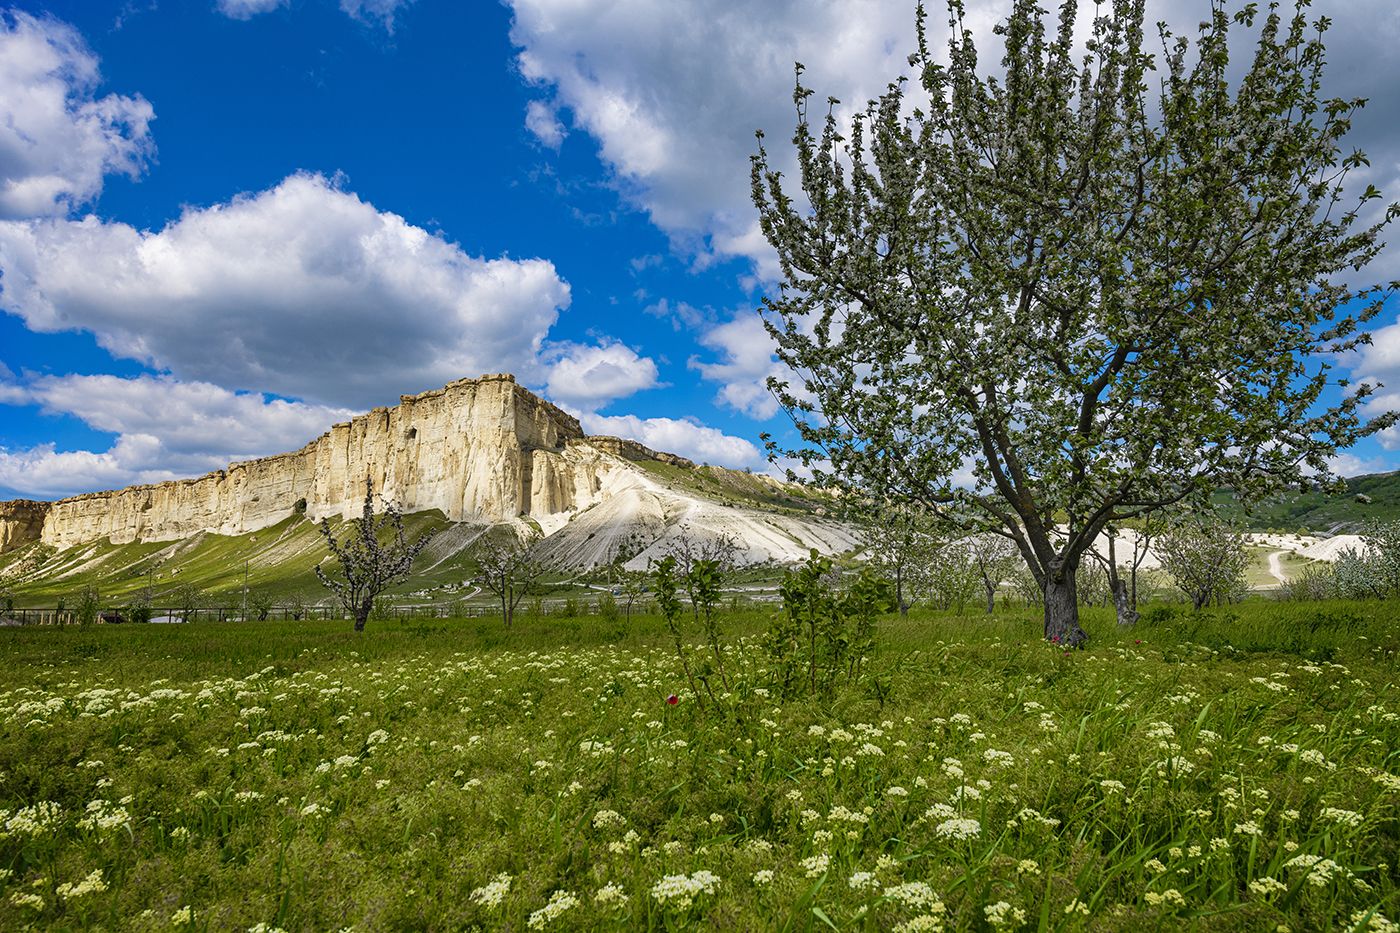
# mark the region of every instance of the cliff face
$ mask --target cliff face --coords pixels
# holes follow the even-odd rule
[[[26,543],[40,539],[45,518],[50,508],[50,503],[26,500],[0,502],[0,554]]]
[[[501,521],[542,510],[553,512],[571,509],[580,482],[556,463],[567,441],[584,437],[575,418],[518,386],[510,375],[496,375],[451,383],[443,389],[401,398],[399,406],[377,409],[338,425],[299,451],[242,463],[199,478],[83,495],[49,503],[0,503],[0,551],[36,538],[60,548],[108,537],[115,543],[174,540],[203,531],[237,535],[269,526],[302,509],[310,519],[358,514],[368,474],[377,490],[409,512],[439,509],[452,521]]]
[[[641,567],[681,533],[696,537],[724,536],[737,541],[743,562],[801,560],[812,546],[829,553],[855,546],[848,530],[812,515],[781,514],[730,500],[723,487],[706,492],[684,479],[693,462],[615,437],[586,437],[575,418],[517,385],[510,375],[495,375],[452,383],[440,390],[402,398],[396,407],[375,409],[333,428],[299,451],[240,463],[199,478],[83,495],[48,503],[23,500],[0,504],[0,553],[38,539],[60,549],[108,538],[115,544],[188,539],[203,532],[239,536],[271,526],[300,511],[310,519],[358,516],[368,475],[377,491],[407,512],[440,510],[449,521],[484,524],[528,520],[546,536],[537,546],[562,566],[586,567],[622,559]],[[649,460],[681,468],[681,473],[649,470]]]

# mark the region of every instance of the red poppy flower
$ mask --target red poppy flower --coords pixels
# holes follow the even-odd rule
[[[676,705],[678,702],[678,696],[674,694],[670,694],[666,699],[666,703],[669,705]]]

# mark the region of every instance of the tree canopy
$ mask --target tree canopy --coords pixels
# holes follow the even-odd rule
[[[900,77],[845,125],[831,99],[824,121],[808,119],[811,96],[796,68],[798,192],[771,163],[761,137],[752,168],[753,195],[763,232],[778,254],[783,286],[764,302],[764,320],[794,378],[771,383],[802,440],[773,452],[800,458],[821,482],[911,502],[1013,541],[1045,592],[1046,637],[1079,644],[1074,578],[1082,556],[1105,526],[1204,495],[1223,484],[1253,497],[1306,477],[1328,478],[1330,456],[1393,421],[1361,414],[1372,386],[1345,386],[1328,361],[1368,338],[1362,328],[1393,288],[1351,283],[1382,247],[1381,234],[1400,208],[1373,209],[1378,190],[1350,191],[1345,183],[1366,158],[1341,146],[1361,101],[1323,97],[1325,17],[1309,22],[1303,2],[1289,15],[1251,3],[1232,14],[1216,2],[1193,39],[1160,26],[1149,43],[1142,0],[1106,2],[1081,53],[1073,39],[1078,4],[1067,0],[1054,18],[1030,0],[1017,0],[995,32],[1005,48],[997,74],[983,69],[960,0],[950,0],[947,57],[934,55],[922,6],[916,15],[915,87]],[[1254,32],[1248,62],[1232,62],[1231,32]],[[976,483],[960,485],[953,477],[969,467]]]

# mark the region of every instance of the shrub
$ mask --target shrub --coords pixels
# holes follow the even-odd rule
[[[1315,563],[1304,568],[1280,586],[1280,598],[1292,601],[1317,601],[1331,598],[1337,591],[1337,575],[1334,567],[1325,564]]]
[[[784,696],[806,693],[813,695],[831,695],[838,683],[856,680],[872,647],[876,618],[896,608],[894,585],[866,567],[843,590],[830,560],[812,551],[806,563],[788,573],[779,588],[784,605],[773,619],[765,639],[776,689]]]
[[[1164,570],[1198,610],[1212,603],[1218,605],[1237,600],[1246,590],[1245,572],[1250,562],[1243,534],[1235,527],[1209,514],[1195,518],[1187,518],[1159,537],[1156,548]]]
[[[699,704],[703,702],[690,661],[690,653],[681,630],[682,607],[679,595],[680,580],[677,571],[677,561],[674,556],[668,555],[658,560],[654,560],[651,565],[657,604],[668,631],[672,636],[675,650],[693,694]]]
[[[1153,604],[1140,614],[1140,622],[1147,626],[1168,624],[1182,617],[1183,609],[1180,605],[1162,604]]]
[[[616,621],[620,618],[621,614],[616,598],[610,592],[602,592],[599,596],[597,602],[597,612],[600,617],[607,621]]]
[[[1360,551],[1349,549],[1342,552],[1331,568],[1334,596],[1348,599],[1387,598],[1400,593],[1400,521],[1386,522],[1372,521],[1367,523],[1362,533],[1363,547]]]
[[[129,621],[135,623],[148,623],[152,616],[152,592],[148,589],[142,589],[124,609],[125,618]]]
[[[304,619],[307,614],[307,605],[304,597],[299,594],[294,594],[288,598],[286,607],[292,620],[299,621]]]
[[[101,607],[101,597],[97,586],[87,585],[79,592],[74,601],[74,616],[78,623],[85,626],[93,625],[99,618]]]
[[[174,588],[169,595],[171,608],[180,613],[182,621],[187,623],[193,620],[197,611],[205,605],[207,598],[204,592],[197,586],[191,583],[181,583]]]
[[[266,621],[273,607],[273,602],[271,594],[264,590],[256,590],[249,593],[247,605],[250,615],[260,621]]]

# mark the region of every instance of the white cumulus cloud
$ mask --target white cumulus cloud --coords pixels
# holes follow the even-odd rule
[[[155,115],[152,106],[142,96],[95,95],[101,82],[98,60],[75,29],[51,17],[36,17],[19,11],[0,12],[0,219],[63,216],[100,195],[107,174],[139,175],[153,151],[148,128]]]
[[[351,417],[352,411],[267,397],[258,393],[238,393],[205,383],[183,383],[168,377],[145,376],[126,378],[108,375],[41,376],[21,385],[25,395],[9,401],[39,405],[45,413],[74,416],[91,428],[117,436],[106,451],[58,451],[53,443],[16,451],[0,450],[0,485],[31,495],[53,496],[201,474],[236,461],[298,449],[340,420]]]
[[[759,419],[771,418],[780,407],[765,383],[770,376],[782,378],[791,375],[790,370],[774,357],[774,343],[756,312],[742,313],[730,320],[716,325],[701,334],[700,343],[721,353],[723,358],[717,362],[692,357],[689,364],[706,379],[720,384],[718,399],[721,403]]]
[[[1362,409],[1366,415],[1374,416],[1393,411],[1400,411],[1400,322],[1377,328],[1372,333],[1372,342],[1359,348],[1353,356],[1352,373],[1355,381],[1382,385],[1366,402]],[[1379,433],[1376,438],[1386,450],[1400,450],[1400,426],[1394,426]]]
[[[233,19],[246,20],[256,15],[263,14],[287,5],[288,0],[218,0],[216,6],[219,12]]]
[[[158,232],[90,218],[0,223],[0,305],[37,332],[87,330],[111,353],[169,371],[179,378],[357,408],[396,401],[385,394],[419,391],[482,372],[513,371],[529,382],[545,375],[537,356],[561,309],[569,305],[569,288],[546,259],[483,259],[370,204],[320,175],[295,174],[271,189],[205,208],[192,208]]]
[[[365,22],[378,21],[389,33],[393,33],[395,25],[395,17],[401,8],[408,6],[414,0],[340,0],[340,9],[352,17]]]
[[[362,22],[380,25],[391,35],[394,31],[396,14],[414,0],[339,0],[339,8],[349,16]],[[216,10],[232,19],[247,20],[257,15],[264,14],[288,5],[289,0],[216,0]]]
[[[27,496],[49,498],[102,489],[112,489],[140,483],[154,483],[178,478],[178,474],[164,469],[146,467],[158,457],[159,443],[156,438],[143,435],[125,435],[108,451],[58,451],[52,442],[17,452],[0,449],[0,486],[16,490]]]
[[[612,342],[593,346],[569,344],[557,347],[558,358],[550,368],[545,391],[556,402],[574,409],[594,410],[610,401],[658,386],[658,368],[652,359],[640,356],[632,349],[620,343]]]
[[[643,418],[633,415],[605,416],[586,412],[580,420],[585,431],[590,434],[612,435],[632,439],[654,449],[678,454],[699,462],[739,469],[759,467],[765,463],[764,457],[755,445],[745,439],[730,435],[694,420],[662,417]]]
[[[526,127],[542,144],[552,149],[558,150],[567,134],[565,129],[558,118],[556,110],[544,101],[532,100],[527,103],[526,114]]]
[[[594,137],[621,190],[663,230],[702,259],[739,255],[754,260],[765,279],[777,278],[772,255],[757,226],[750,199],[749,158],[756,148],[753,131],[763,129],[776,167],[795,180],[789,140],[796,119],[792,98],[794,61],[805,64],[804,84],[813,89],[812,116],[821,119],[828,95],[841,99],[837,117],[845,118],[908,71],[907,55],[915,49],[913,0],[773,0],[759,4],[736,4],[728,0],[506,0],[514,12],[512,31],[522,76],[572,113],[572,126]],[[1309,16],[1329,15],[1334,23],[1328,39],[1327,95],[1372,97],[1347,142],[1368,150],[1375,166],[1361,182],[1375,179],[1390,200],[1400,194],[1400,96],[1374,92],[1400,84],[1400,59],[1392,51],[1400,36],[1400,8],[1391,0],[1316,0]],[[967,0],[964,24],[976,34],[984,68],[999,69],[1001,45],[990,30],[1011,11],[1011,0]],[[1190,36],[1210,9],[1202,0],[1148,0],[1147,23],[1164,20]],[[945,4],[938,0],[927,5],[930,39],[936,51],[944,49],[948,32]],[[1075,38],[1084,41],[1096,8],[1083,3]],[[1393,275],[1400,250],[1391,250],[1377,268],[1381,276]]]
[[[515,14],[511,37],[519,47],[520,72],[529,81],[552,90],[558,103],[571,111],[573,125],[593,136],[624,191],[667,233],[699,254],[742,255],[762,260],[768,255],[749,201],[749,156],[755,150],[754,130],[765,129],[775,141],[788,138],[795,119],[791,99],[794,60],[807,64],[809,84],[859,105],[908,68],[905,61],[912,48],[913,5],[872,0],[780,0],[759,5],[734,4],[725,0],[509,0]]]

